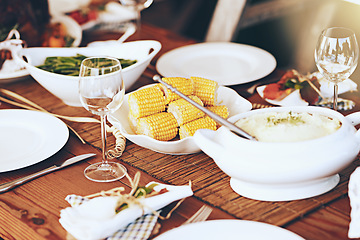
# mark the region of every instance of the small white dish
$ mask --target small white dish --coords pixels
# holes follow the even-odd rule
[[[261,98],[262,98],[267,102],[271,104],[285,107],[290,106],[308,106],[309,103],[302,99],[300,94],[300,90],[296,90],[283,99],[278,101],[279,100],[273,100],[264,98],[264,90],[267,85],[263,85],[256,88],[256,90]],[[313,76],[317,77],[320,85],[320,91],[322,95],[326,98],[333,98],[334,84],[327,80],[318,72],[315,72],[308,76],[310,78]],[[339,83],[339,89],[338,93],[340,94],[351,91],[357,91],[357,84],[349,78],[344,81]]]
[[[309,104],[309,103],[303,100],[300,95],[300,90],[296,90],[283,99],[279,101],[277,100],[273,100],[265,98],[264,97],[264,93],[263,93],[266,86],[267,85],[263,85],[256,88],[257,91],[261,98],[262,98],[267,102],[274,105],[282,106],[286,107],[287,106],[308,106]]]
[[[216,81],[221,85],[232,85],[241,84],[257,80],[270,74],[276,68],[276,59],[268,52],[262,49],[253,46],[235,43],[223,42],[208,42],[206,43],[200,43],[182,47],[172,50],[162,55],[158,60],[156,66],[157,71],[162,75],[168,77],[177,76],[186,77],[197,76],[207,78]]]
[[[0,143],[0,172],[5,172],[22,168],[35,164],[51,156],[61,149],[67,142],[69,135],[68,129],[64,122],[49,114],[36,111],[14,109],[9,110],[0,110],[0,130],[1,134]]]
[[[109,116],[109,121],[129,140],[138,145],[151,150],[162,153],[175,155],[196,153],[200,151],[200,149],[195,143],[193,137],[188,137],[182,140],[160,141],[154,139],[144,135],[138,135],[133,132],[130,126],[128,118],[129,108],[127,100],[128,98],[128,94],[126,94],[121,108],[114,113]],[[218,103],[223,104],[227,106],[229,110],[229,117],[233,116],[239,113],[245,112],[251,110],[252,104],[237,93],[237,92],[230,88],[222,86],[219,86],[218,91]]]
[[[249,239],[256,240],[265,239],[288,240],[303,240],[305,239],[290,231],[280,227],[266,223],[246,220],[233,220],[227,219],[225,220],[213,220],[207,221],[184,225],[170,230],[156,237],[155,240],[181,240],[185,239],[190,240],[195,240],[204,239],[208,240],[231,239]]]
[[[50,21],[52,23],[61,23],[66,27],[67,33],[70,36],[74,38],[74,42],[72,43],[71,47],[77,47],[80,45],[82,38],[82,29],[80,25],[72,18],[68,16],[64,15],[57,15],[52,17]]]

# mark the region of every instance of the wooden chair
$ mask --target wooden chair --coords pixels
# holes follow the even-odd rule
[[[296,31],[301,31],[301,38],[297,40],[297,45],[294,51],[294,61],[293,65],[301,72],[305,73],[312,70],[315,66],[313,60],[313,54],[318,37],[323,29],[329,25],[336,8],[338,1],[326,0],[274,0],[262,1],[258,3],[252,4],[250,0],[218,0],[217,4],[212,17],[207,33],[205,37],[205,41],[229,42],[235,40],[240,30],[262,22],[285,16],[291,14],[295,14],[300,11],[307,11],[311,10],[311,16],[303,20],[301,28],[295,30],[288,26],[290,33]]]
[[[246,4],[246,0],[218,0],[217,4],[214,11],[205,39],[205,41],[231,41],[237,28],[240,18]]]

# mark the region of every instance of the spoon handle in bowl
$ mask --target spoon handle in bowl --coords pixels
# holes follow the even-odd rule
[[[184,99],[202,111],[210,117],[219,123],[227,127],[233,132],[238,135],[242,137],[244,137],[250,140],[256,140],[256,138],[240,128],[234,124],[225,119],[209,110],[197,103],[176,89],[176,88],[169,84],[165,82],[161,79],[160,75],[154,75],[152,80],[159,82],[164,85],[168,88],[173,92],[177,94]]]

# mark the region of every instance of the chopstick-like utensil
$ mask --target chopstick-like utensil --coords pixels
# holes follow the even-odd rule
[[[209,110],[197,103],[176,89],[176,88],[162,80],[160,75],[154,75],[152,80],[159,82],[164,85],[168,88],[173,92],[177,94],[184,99],[202,111],[210,117],[219,123],[229,128],[229,130],[238,135],[241,137],[244,137],[250,140],[257,140],[256,138],[240,128],[234,124],[225,119]]]
[[[88,153],[90,154],[85,154],[73,157],[65,161],[61,164],[56,164],[40,171],[32,174],[6,183],[0,184],[0,193],[1,193],[5,192],[13,188],[31,180],[46,174],[60,169],[88,158],[97,155],[94,153]]]

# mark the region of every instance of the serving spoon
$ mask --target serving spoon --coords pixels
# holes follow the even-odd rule
[[[225,119],[211,111],[207,109],[188,97],[184,94],[176,89],[176,88],[162,80],[161,76],[159,75],[154,75],[153,78],[154,81],[159,82],[165,86],[173,92],[177,94],[184,99],[197,108],[202,111],[217,122],[227,127],[232,132],[241,137],[248,138],[246,139],[258,141],[257,140],[256,138],[240,128],[234,124]]]
[[[96,47],[111,44],[120,44],[122,43],[128,38],[135,33],[136,29],[137,28],[133,25],[130,25],[120,38],[117,40],[113,40],[99,41],[95,41],[88,44],[87,47]]]

